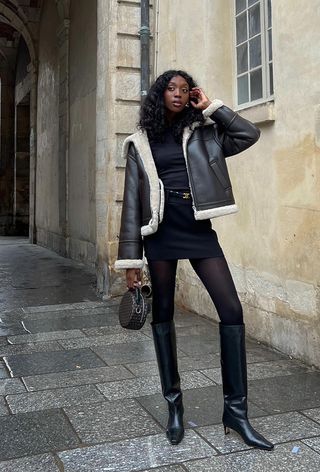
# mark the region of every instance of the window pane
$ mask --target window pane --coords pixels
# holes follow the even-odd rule
[[[238,44],[246,40],[247,38],[247,16],[246,11],[245,13],[236,18],[236,24],[237,40],[237,44]]]
[[[251,96],[251,100],[255,100],[261,98],[262,98],[262,69],[260,69],[250,73],[250,80]]]
[[[249,9],[249,36],[251,37],[261,32],[260,29],[260,3],[258,3],[258,4]]]
[[[270,94],[271,96],[274,92],[273,79],[273,65],[271,62],[269,65],[269,71],[270,87]]]
[[[237,73],[240,74],[247,71],[248,69],[248,44],[247,42],[242,45],[237,47]]]
[[[272,15],[271,4],[271,0],[268,0],[268,27],[271,27],[272,25]]]
[[[261,35],[260,35],[249,41],[249,45],[250,63],[250,69],[254,68],[260,65],[261,65]]]
[[[269,48],[269,61],[272,60],[272,31],[271,28],[268,32],[268,36]]]
[[[248,5],[249,7],[254,4],[257,3],[258,0],[248,0]]]
[[[239,105],[243,103],[245,103],[249,101],[248,81],[248,75],[246,74],[246,75],[241,77],[237,79],[238,87],[238,103]]]
[[[236,0],[236,12],[237,14],[244,10],[246,7],[246,0]]]

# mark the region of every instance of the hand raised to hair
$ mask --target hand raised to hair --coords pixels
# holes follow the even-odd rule
[[[190,102],[193,107],[200,110],[205,110],[211,103],[211,102],[200,87],[193,87],[190,91]],[[197,101],[193,101],[194,98]]]

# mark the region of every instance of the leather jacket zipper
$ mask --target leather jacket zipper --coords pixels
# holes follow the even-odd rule
[[[188,162],[187,155],[185,156],[186,166],[187,172],[190,185],[190,191],[192,199],[192,207],[195,213],[196,209],[195,204],[194,191],[193,182],[191,176],[191,172],[190,174]],[[187,149],[188,141],[186,144],[186,151]]]

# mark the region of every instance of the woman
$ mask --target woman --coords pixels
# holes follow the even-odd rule
[[[143,265],[143,248],[148,262],[153,294],[152,312],[153,316],[152,329],[163,394],[168,403],[169,411],[167,437],[172,444],[178,444],[184,436],[182,395],[178,370],[175,329],[173,320],[175,281],[178,259],[189,259],[193,268],[205,286],[217,310],[220,320],[221,360],[224,398],[223,422],[226,435],[231,428],[239,433],[248,445],[271,451],[273,445],[253,429],[247,418],[247,381],[244,327],[242,309],[229,269],[215,231],[211,227],[210,218],[237,211],[226,166],[225,157],[239,153],[255,143],[259,139],[260,131],[255,126],[232,111],[219,100],[210,101],[203,91],[185,71],[170,70],[160,75],[151,88],[141,108],[139,131],[125,139],[122,155],[127,159],[124,195],[119,242],[119,252],[115,267],[126,270],[127,287],[132,288],[139,284]]]

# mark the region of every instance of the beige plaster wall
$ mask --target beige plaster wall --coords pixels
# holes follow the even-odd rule
[[[96,223],[95,218],[95,158],[96,136],[96,83],[97,51],[97,18],[96,1],[78,0],[72,0],[70,8],[70,32],[69,87],[70,118],[69,139],[69,184],[68,188],[69,242],[69,251],[71,257],[85,260],[90,263],[94,263],[95,257]]]
[[[261,125],[261,140],[253,147],[240,155],[229,158],[228,163],[237,202],[241,210],[238,214],[214,220],[213,225],[216,230],[235,279],[236,285],[243,303],[248,333],[278,348],[282,351],[320,366],[319,288],[320,224],[320,151],[319,147],[320,123],[319,117],[320,103],[320,51],[318,47],[320,36],[319,21],[320,1],[307,2],[302,10],[299,0],[280,0],[273,3],[273,35],[275,95],[274,108],[275,120]],[[156,68],[157,74],[168,68],[183,68],[191,72],[212,98],[221,98],[229,107],[234,107],[232,73],[234,68],[232,43],[233,25],[232,0],[209,1],[161,0],[158,4],[159,15],[158,22],[159,33],[156,48]],[[212,303],[195,276],[188,262],[181,262],[180,267],[176,301],[198,312],[217,319]],[[249,109],[249,117],[254,116]]]
[[[318,19],[320,11],[320,0],[309,2],[302,9],[298,0],[279,0],[273,3],[273,37],[275,98],[267,107],[263,105],[240,112],[257,123],[262,132],[260,141],[253,147],[240,155],[229,158],[228,164],[240,213],[212,221],[230,266],[243,305],[248,333],[284,352],[319,366],[320,362],[319,294],[320,218],[319,148],[320,144],[320,60]],[[152,71],[155,77],[168,68],[181,68],[190,72],[211,98],[219,98],[234,109],[233,0],[159,0],[154,2],[151,18],[155,18],[153,66]],[[108,207],[108,257],[111,270],[117,251],[117,238],[123,186],[124,164],[118,157],[123,139],[134,131],[139,109],[139,18],[138,3],[112,0],[109,5],[108,33],[109,53],[108,72],[109,86],[106,91],[110,108],[108,115],[107,162],[115,165],[115,173],[108,173],[108,194],[104,197]],[[186,260],[179,264],[176,298],[177,302],[201,314],[218,319],[214,306]],[[123,275],[111,272],[116,292]]]
[[[231,71],[232,65],[232,28],[229,23],[231,8],[226,0],[177,0],[173,2],[169,0],[158,0],[156,16],[157,28],[155,35],[155,76],[170,68],[187,70],[212,98],[221,97],[228,103],[232,98],[232,75]]]
[[[319,41],[320,35],[315,7],[319,14],[320,2],[314,2],[297,15],[298,3],[288,8],[288,1],[274,2],[273,18],[274,24],[273,40],[274,44],[275,120],[273,126],[262,126],[262,139],[243,162],[247,166],[241,176],[239,165],[234,167],[241,177],[250,173],[250,164],[254,165],[254,177],[246,191],[236,178],[238,194],[243,201],[246,214],[242,211],[236,218],[242,229],[242,246],[230,245],[231,258],[240,267],[246,269],[238,272],[242,280],[239,284],[247,309],[247,323],[251,333],[290,354],[305,359],[311,363],[320,364],[319,297],[319,275],[318,264],[320,253],[319,142],[317,146],[319,128],[316,119],[320,101],[320,88],[318,78],[320,70],[320,56],[318,48],[314,47]],[[249,232],[253,239],[253,244],[244,239]],[[246,198],[248,191],[255,196],[254,200]]]
[[[264,336],[268,341],[295,356],[302,357],[312,364],[320,365],[320,334],[319,319],[320,315],[319,292],[320,279],[319,272],[320,240],[320,150],[318,141],[319,127],[316,118],[320,102],[320,52],[318,47],[320,36],[319,23],[320,1],[308,2],[302,10],[299,1],[290,2],[284,0],[274,3],[273,19],[274,23],[275,99],[276,119],[273,128],[265,131],[256,153],[261,161],[270,154],[270,166],[263,165],[258,184],[267,194],[267,199],[259,191],[259,208],[267,200],[266,210],[256,222],[263,229],[260,234],[265,234],[266,244],[262,245],[257,258],[262,271],[267,272],[271,285],[270,292],[257,283],[256,296],[251,292],[249,301],[252,306],[258,298],[257,310],[249,317],[252,332],[259,337]]]
[[[38,243],[47,245],[46,235],[50,233],[56,235],[60,233],[59,222],[59,164],[58,160],[59,144],[59,125],[58,121],[59,99],[59,66],[58,47],[56,33],[59,23],[58,13],[54,2],[46,1],[43,6],[39,34],[39,54],[37,116],[37,163],[36,186],[36,222]]]

